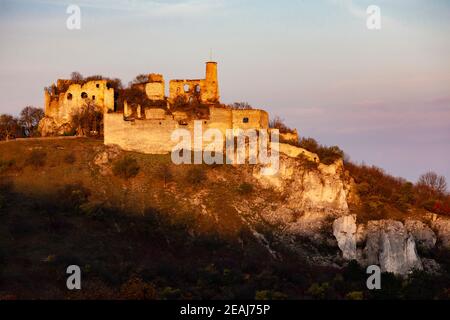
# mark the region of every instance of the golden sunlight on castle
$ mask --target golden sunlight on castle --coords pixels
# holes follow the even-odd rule
[[[238,129],[269,129],[269,117],[267,111],[256,109],[237,109],[220,103],[217,62],[206,62],[206,73],[204,79],[177,79],[169,81],[169,97],[165,93],[165,83],[162,74],[147,74],[141,82],[131,84],[130,93],[121,97],[109,80],[97,79],[83,81],[59,80],[52,90],[45,90],[45,112],[46,116],[41,123],[41,134],[46,135],[64,134],[70,129],[74,112],[84,105],[93,103],[103,111],[104,135],[104,144],[116,144],[125,150],[147,153],[166,153],[171,151],[175,144],[171,139],[172,132],[176,129],[183,128],[192,132],[194,128],[194,121],[202,121],[203,131],[212,128],[218,129],[225,135],[227,129],[237,130]],[[293,140],[298,139],[296,131],[295,133],[280,134],[280,139]]]

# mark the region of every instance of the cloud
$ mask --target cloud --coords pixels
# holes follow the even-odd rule
[[[82,8],[85,7],[100,9],[123,11],[132,12],[141,15],[167,17],[175,17],[199,15],[206,13],[210,13],[223,7],[225,3],[224,0],[168,0],[166,1],[160,0],[83,0],[79,0],[74,3],[78,5]],[[75,2],[72,0],[34,0],[33,2],[40,4],[47,4],[52,5],[67,6]]]
[[[354,16],[358,18],[365,19],[367,16],[366,11],[355,5],[352,0],[331,0],[331,1],[333,4],[341,6],[345,8]]]

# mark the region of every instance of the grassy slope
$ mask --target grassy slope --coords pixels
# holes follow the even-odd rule
[[[258,261],[270,261],[266,251],[255,242],[227,199],[240,197],[237,187],[243,177],[236,174],[235,169],[228,166],[219,166],[206,170],[205,181],[198,185],[192,185],[186,176],[187,168],[171,165],[169,156],[132,154],[140,166],[139,175],[127,181],[112,175],[102,175],[92,161],[96,153],[104,148],[101,141],[82,139],[8,142],[0,144],[0,161],[15,163],[1,173],[2,183],[13,187],[1,212],[0,237],[0,258],[3,262],[0,295],[9,293],[25,298],[66,296],[65,283],[65,265],[78,264],[86,271],[85,286],[96,288],[85,292],[107,292],[107,296],[120,294],[120,290],[135,273],[157,289],[156,297],[240,297],[253,298],[257,289],[254,282],[245,272],[259,272]],[[89,191],[88,201],[96,208],[108,208],[101,210],[72,209],[71,193],[63,192],[65,185],[81,185]],[[161,163],[170,163],[173,178],[165,186],[157,174]],[[41,167],[28,164],[34,149],[45,153],[45,162]],[[195,197],[201,197],[213,214],[202,214],[202,208],[192,204]],[[221,281],[235,282],[220,290]],[[217,279],[225,273],[233,280]],[[66,160],[69,155],[75,158],[74,162]],[[240,282],[244,277],[248,278],[247,284]]]
[[[172,165],[168,156],[130,153],[138,162],[141,170],[135,178],[124,180],[110,174],[102,175],[98,167],[92,161],[97,153],[104,149],[102,141],[86,139],[40,140],[0,142],[0,162],[11,163],[0,172],[3,200],[0,205],[0,298],[232,298],[345,298],[350,292],[359,291],[367,298],[373,294],[365,291],[365,272],[352,265],[343,270],[312,268],[288,252],[282,261],[273,261],[265,250],[253,237],[232,205],[233,201],[244,201],[259,197],[266,199],[278,196],[268,191],[256,189],[246,196],[236,187],[249,179],[245,169],[229,166],[208,166],[203,169],[205,176],[200,184],[194,186],[189,179],[189,168]],[[83,291],[71,294],[65,288],[65,268],[71,264],[77,264],[83,269]],[[173,178],[165,186],[159,174],[163,163],[170,165]],[[28,160],[37,150],[46,154],[44,163],[40,166],[32,166]],[[88,190],[88,199],[77,197],[80,191]],[[206,205],[208,213],[198,204],[200,197]],[[439,288],[428,294],[427,298],[440,294]],[[67,191],[64,187],[78,184]]]

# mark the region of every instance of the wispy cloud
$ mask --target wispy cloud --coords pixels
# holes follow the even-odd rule
[[[360,7],[354,4],[352,0],[331,0],[332,3],[336,5],[341,6],[347,9],[349,13],[358,18],[365,19],[367,16],[366,11]]]
[[[34,0],[26,2],[33,2],[38,4],[57,5],[61,6],[62,5],[67,6],[71,4],[75,4],[81,7],[86,7],[100,9],[114,10],[132,12],[140,15],[173,17],[199,15],[201,14],[210,13],[223,7],[225,4],[224,0],[148,0],[80,0],[76,1],[70,0]]]

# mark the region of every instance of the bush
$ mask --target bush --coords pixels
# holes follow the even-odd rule
[[[312,298],[317,299],[326,299],[330,290],[330,286],[329,283],[325,282],[321,284],[317,283],[313,283],[307,291],[307,294],[311,296]]]
[[[203,182],[206,178],[206,174],[204,169],[200,166],[197,166],[195,165],[187,171],[186,175],[186,179],[189,183],[194,184],[199,184]]]
[[[64,158],[64,162],[68,164],[74,164],[76,161],[76,155],[75,157],[74,153],[69,153],[71,154],[67,154]]]
[[[295,131],[296,130],[289,128],[286,124],[285,126],[284,120],[277,116],[275,116],[269,123],[269,127],[271,128],[278,129],[280,133],[294,133]]]
[[[28,157],[26,161],[27,164],[30,165],[34,167],[42,167],[45,165],[47,153],[45,151],[37,150],[33,150]]]
[[[107,210],[104,205],[103,203],[93,202],[94,203],[88,202],[86,202],[87,200],[86,198],[84,202],[83,200],[83,202],[79,207],[82,213],[87,216],[93,219],[98,220],[104,220],[107,215]]]
[[[255,298],[255,300],[284,300],[288,298],[288,296],[287,295],[277,291],[266,290],[262,290],[260,291],[256,291]]]
[[[16,160],[0,160],[0,174],[7,171],[8,170],[14,166],[16,162],[14,161]]]
[[[128,179],[136,176],[139,172],[140,168],[137,162],[137,160],[132,157],[127,155],[121,159],[116,161],[113,166],[112,171],[113,169],[113,174],[124,179]]]
[[[167,182],[171,181],[173,177],[173,176],[170,165],[165,163],[164,163],[157,166],[155,175],[161,180],[163,181],[164,185],[165,188],[167,183]]]
[[[309,151],[317,154],[322,163],[329,165],[335,162],[335,161],[344,157],[344,153],[338,146],[334,146],[328,147],[329,146],[320,145],[315,139],[311,138],[303,138],[299,140],[298,146]]]
[[[151,284],[144,282],[141,278],[134,276],[121,286],[120,291],[120,299],[144,300],[155,299],[157,298],[157,294],[156,290]]]
[[[243,183],[241,183],[238,187],[238,192],[242,194],[243,195],[247,195],[253,192],[254,188],[252,184],[245,182]]]
[[[346,296],[346,299],[351,300],[362,300],[364,299],[364,295],[363,292],[359,291],[351,291],[353,292],[349,292]]]
[[[62,201],[62,208],[66,210],[72,210],[79,211],[80,207],[87,202],[91,192],[80,183],[76,183],[74,184],[69,184],[61,188],[57,193],[56,198]]]

